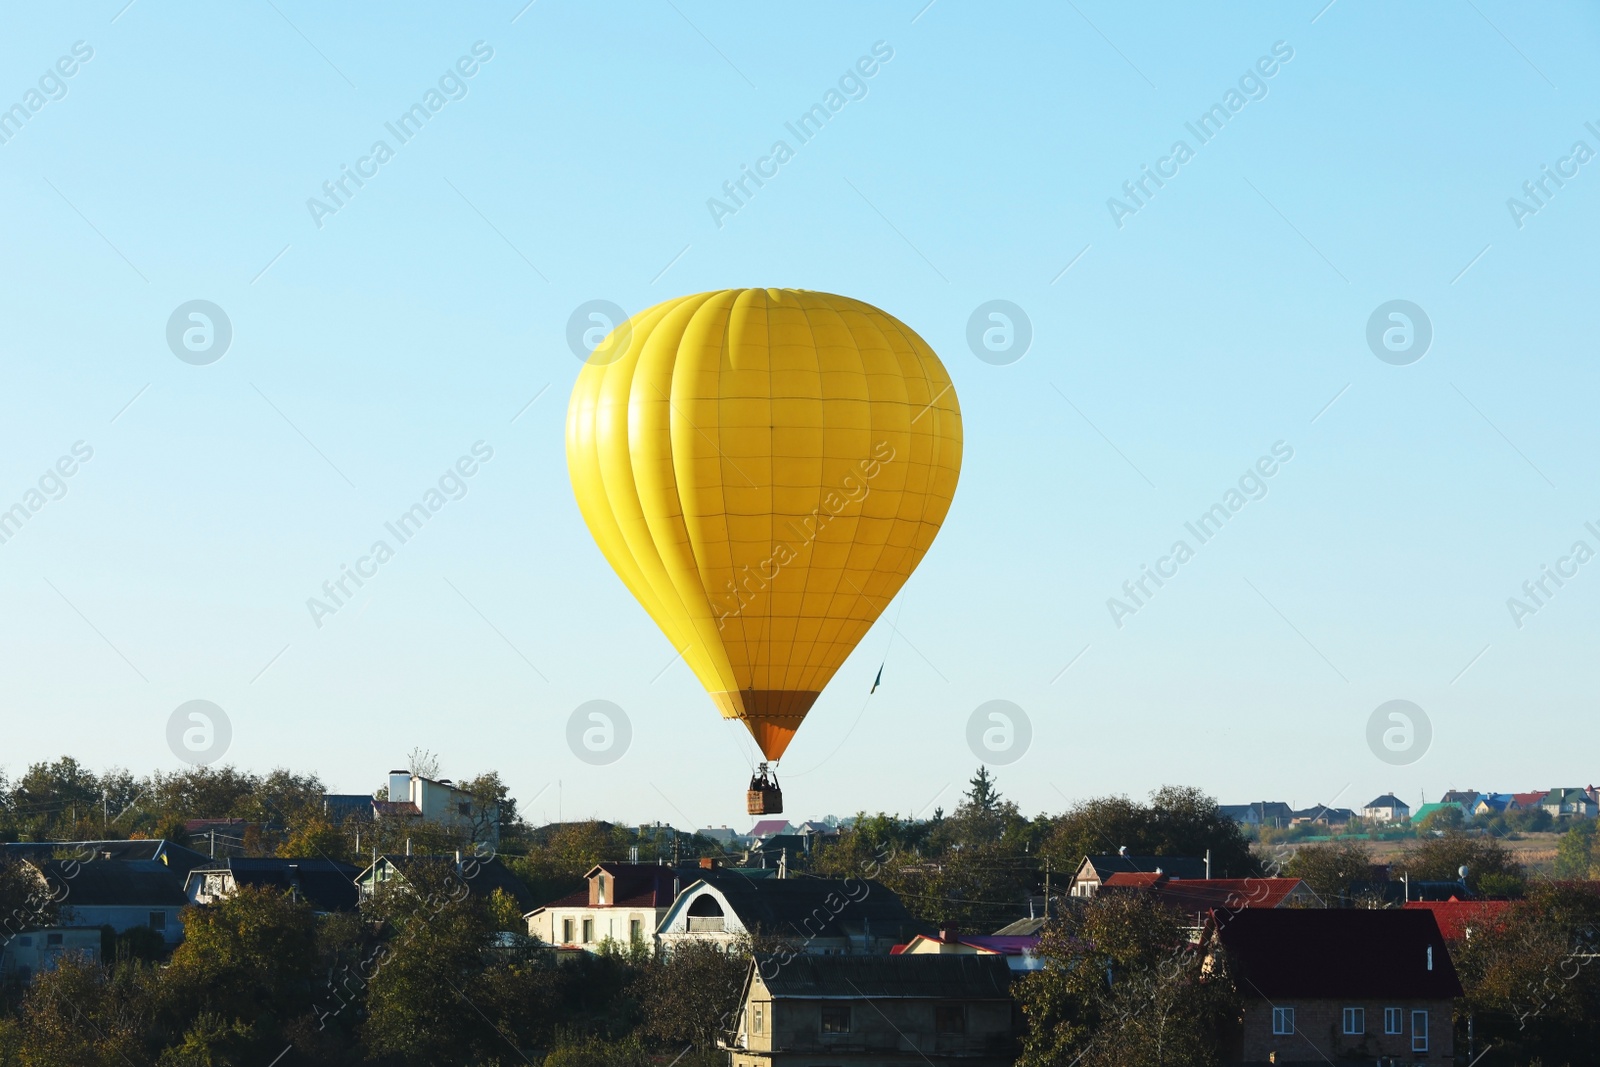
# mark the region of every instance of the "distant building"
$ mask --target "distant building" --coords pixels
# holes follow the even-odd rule
[[[679,885],[697,877],[668,866],[608,862],[595,866],[585,876],[585,888],[525,914],[529,935],[559,949],[599,952],[606,943],[624,946],[632,944],[653,946],[656,928],[669,910]]]
[[[1504,814],[1511,811],[1520,810],[1514,794],[1506,793],[1492,793],[1481,795],[1472,810],[1474,817],[1483,817]]]
[[[1144,892],[1183,917],[1185,926],[1198,932],[1215,912],[1230,913],[1249,908],[1321,907],[1325,904],[1300,878],[1187,879],[1175,880],[1164,874],[1113,873],[1101,886],[1100,893],[1123,892]]]
[[[1021,973],[1043,968],[1043,961],[1038,952],[1040,938],[1037,930],[1027,934],[1000,934],[982,935],[962,934],[953,926],[947,926],[936,935],[919,934],[906,944],[894,947],[892,955],[990,955],[1002,957],[1011,971]]]
[[[995,955],[903,955],[872,958],[801,956],[794,959],[758,954],[749,967],[734,1027],[718,1042],[730,1053],[730,1067],[810,1067],[817,1065],[969,1064],[973,1067],[1008,1067],[1017,1059],[1017,1015],[1009,991],[1010,969]]]
[[[1420,825],[1437,811],[1446,810],[1454,810],[1460,813],[1464,822],[1470,816],[1460,803],[1448,802],[1422,804],[1412,815],[1412,821]]]
[[[1216,930],[1213,943],[1225,949],[1225,964],[1213,955],[1208,966],[1225,966],[1245,1002],[1238,1047],[1232,1050],[1232,1061],[1253,1064],[1388,1062],[1449,1064],[1454,1056],[1452,1012],[1455,998],[1464,995],[1445,941],[1431,913],[1420,909],[1249,909],[1233,914]]]
[[[27,861],[52,894],[59,899],[59,927],[111,927],[117,934],[144,926],[159,934],[168,945],[175,945],[183,939],[180,911],[190,903],[183,893],[183,876],[160,860],[100,860],[80,863],[74,860],[33,860]]]
[[[1553,817],[1594,818],[1597,810],[1596,803],[1592,795],[1583,788],[1552,788],[1539,805]]]
[[[1141,874],[1164,874],[1171,878],[1205,878],[1208,874],[1206,861],[1201,858],[1185,857],[1132,856],[1118,855],[1085,856],[1070,882],[1070,895],[1076,897],[1092,896],[1109,876],[1116,873]]]
[[[1223,815],[1245,826],[1281,829],[1291,825],[1294,818],[1294,812],[1288,804],[1280,802],[1256,802],[1251,804],[1237,805],[1220,805],[1220,810]]]
[[[1542,808],[1546,797],[1548,796],[1549,790],[1539,790],[1521,793],[1514,793],[1515,810],[1530,810]]]
[[[765,819],[757,822],[752,828],[747,837],[758,840],[781,834],[787,834],[792,832],[792,828],[786,820],[780,819]]]
[[[60,856],[69,856],[81,863],[93,861],[123,862],[136,860],[157,862],[183,876],[190,870],[208,861],[207,855],[163,839],[109,840],[26,842],[0,844],[0,859],[27,860],[47,860]]]
[[[458,788],[450,779],[433,780],[406,770],[392,770],[389,774],[388,801],[373,801],[374,815],[382,819],[415,820],[429,826],[440,827],[473,841],[497,847],[499,839],[499,811],[497,805],[482,806],[471,792]]]
[[[694,831],[695,835],[715,842],[724,848],[730,850],[743,844],[746,840],[744,836],[724,825],[720,827],[699,829]]]
[[[895,945],[907,943],[918,933],[932,932],[932,928],[912,918],[894,891],[876,881],[859,879],[787,878],[754,878],[732,870],[705,870],[698,881],[684,886],[656,930],[657,942],[665,952],[683,941],[694,940],[729,946],[748,934],[784,939],[799,953],[822,955],[888,955]]]
[[[1475,790],[1449,790],[1441,797],[1440,804],[1456,804],[1469,816],[1474,812],[1479,801],[1484,795]]]
[[[1369,802],[1362,810],[1362,817],[1380,823],[1409,821],[1411,808],[1393,794],[1384,794]]]
[[[488,897],[496,890],[504,890],[524,915],[535,906],[531,894],[525,885],[511,873],[497,857],[479,858],[458,852],[453,855],[410,855],[384,854],[377,857],[376,861],[357,874],[356,881],[362,901],[368,898],[382,885],[392,882],[408,884],[407,873],[420,864],[448,865],[470,894]]]
[[[101,959],[102,935],[98,928],[48,927],[29,927],[6,939],[0,954],[0,977],[26,983],[37,975],[54,969],[63,957],[72,956],[94,962]]]
[[[214,904],[233,895],[242,887],[266,888],[289,893],[296,899],[308,903],[316,912],[329,913],[356,910],[360,896],[356,880],[361,870],[354,865],[326,859],[297,859],[229,857],[196,868],[189,872],[184,889],[187,899],[194,905]]]

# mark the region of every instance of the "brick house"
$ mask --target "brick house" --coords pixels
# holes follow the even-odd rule
[[[756,954],[747,973],[734,1026],[718,1042],[729,1054],[730,1067],[859,1067],[887,1064],[963,1064],[972,1067],[1008,1067],[1016,1061],[1019,1014],[1009,994],[1010,971],[1002,957],[993,955],[795,956]]]
[[[1326,1065],[1330,1063],[1393,1061],[1405,1064],[1451,1064],[1454,1058],[1452,1008],[1462,989],[1440,929],[1431,911],[1392,909],[1250,909],[1218,916],[1212,943],[1223,951],[1208,958],[1208,967],[1225,966],[1245,1004],[1232,1062],[1245,1065]]]

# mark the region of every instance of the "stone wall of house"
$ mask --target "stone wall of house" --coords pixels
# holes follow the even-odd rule
[[[1279,1000],[1271,1002],[1253,998],[1246,1001],[1242,1038],[1242,1061],[1246,1064],[1316,1064],[1323,1067],[1330,1061],[1341,1059],[1393,1059],[1402,1064],[1450,1064],[1454,1056],[1451,1000],[1396,1000],[1383,1002],[1356,1000]],[[1413,1051],[1413,1011],[1428,1012],[1427,1052]],[[1294,1009],[1294,1034],[1276,1036],[1273,1032],[1274,1007]],[[1344,1035],[1344,1008],[1364,1009],[1364,1035]],[[1401,1008],[1401,1034],[1385,1034],[1385,1008]]]

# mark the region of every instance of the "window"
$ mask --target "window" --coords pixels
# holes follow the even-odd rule
[[[1343,1034],[1348,1035],[1363,1035],[1365,1031],[1364,1008],[1356,1007],[1348,1007],[1343,1009]]]
[[[1384,1008],[1384,1033],[1390,1035],[1397,1035],[1403,1032],[1403,1022],[1402,1009],[1395,1007]]]
[[[573,941],[573,934],[574,924],[571,918],[562,919],[562,933],[561,942],[565,944],[571,944]]]
[[[149,919],[148,926],[155,931],[165,931],[167,926],[167,915],[165,911],[153,911],[149,913]]]
[[[935,1005],[935,1029],[938,1034],[958,1034],[966,1032],[964,1005]]]
[[[753,1006],[753,1015],[752,1032],[759,1034],[764,1032],[764,1005],[757,1004]]]
[[[33,938],[27,935],[18,937],[19,943],[22,947],[31,947],[33,944]]]
[[[821,1033],[826,1034],[846,1034],[851,1032],[851,1008],[847,1005],[824,1005],[821,1009]]]
[[[632,919],[629,923],[629,936],[630,942],[637,942],[642,940],[642,921],[638,919]]]
[[[593,920],[587,918],[582,920],[582,940],[585,944],[593,942]]]
[[[1294,1009],[1290,1007],[1273,1007],[1273,1035],[1290,1035],[1295,1032],[1294,1019]]]
[[[457,804],[459,815],[463,817],[470,817],[471,813],[471,806],[470,802],[461,802]]]
[[[1423,1010],[1413,1010],[1412,1015],[1412,1052],[1428,1052],[1428,1012]]]
[[[63,935],[60,933],[49,933],[47,936],[47,946],[59,946],[63,944]]]
[[[598,903],[604,905],[606,902],[606,886],[605,875],[598,875],[597,883],[598,891]]]

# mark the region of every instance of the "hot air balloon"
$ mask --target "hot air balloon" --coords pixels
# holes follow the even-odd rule
[[[567,416],[567,464],[580,511],[605,558],[695,673],[723,717],[743,721],[766,760],[776,764],[828,682],[922,560],[948,512],[957,483],[962,452],[961,417],[951,378],[934,352],[912,329],[877,307],[843,296],[801,290],[731,289],[684,296],[658,304],[622,323],[592,352],[574,387]],[[783,805],[774,770],[762,761],[746,796],[751,814],[778,813]]]

